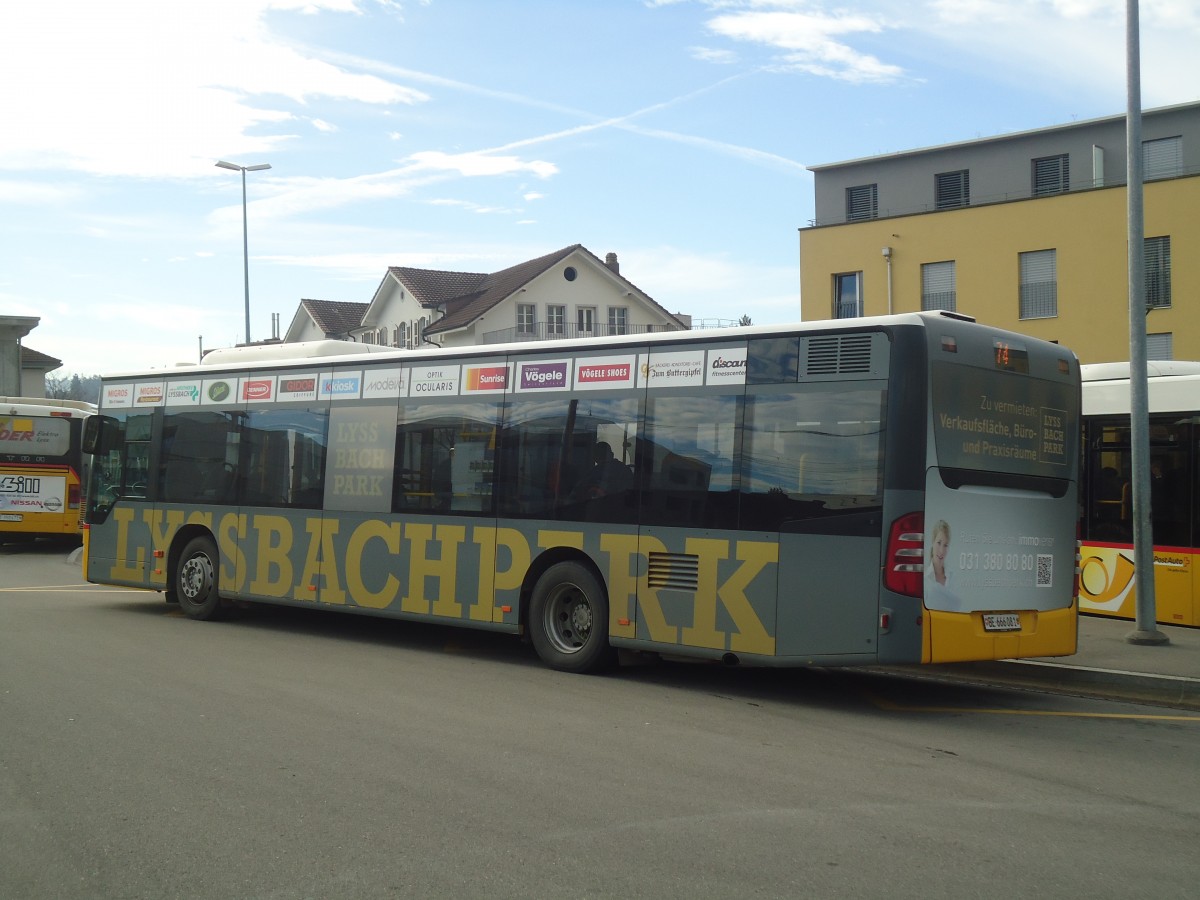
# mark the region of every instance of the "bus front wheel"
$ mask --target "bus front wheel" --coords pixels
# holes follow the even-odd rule
[[[225,608],[218,592],[217,571],[219,560],[215,543],[209,537],[195,537],[185,545],[175,572],[173,596],[178,600],[181,610],[190,618],[204,620],[220,618]]]
[[[608,642],[608,599],[604,588],[596,576],[586,567],[576,562],[560,562],[550,567],[539,579],[532,594],[529,617],[530,637],[539,656],[547,665],[560,670],[581,673],[597,672],[610,665],[615,656]]]

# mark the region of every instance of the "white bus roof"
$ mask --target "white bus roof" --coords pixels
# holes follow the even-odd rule
[[[11,415],[20,414],[33,414],[42,413],[54,409],[70,411],[86,414],[94,414],[97,410],[96,405],[82,401],[48,398],[0,396],[0,412]]]
[[[1081,365],[1081,379],[1085,382],[1093,381],[1128,380],[1130,372],[1130,362],[1107,362]],[[1147,373],[1150,378],[1200,374],[1200,362],[1192,361],[1147,361]]]
[[[1154,361],[1147,363],[1148,376],[1147,383],[1150,412],[1194,412],[1200,410],[1200,361]],[[1100,415],[1130,415],[1131,399],[1128,362],[1081,365],[1083,385],[1082,411],[1085,416]]]
[[[381,346],[329,339],[313,341],[244,346],[217,349],[206,353],[200,364],[206,366],[236,366],[244,362],[254,362],[348,356],[384,352],[396,349]]]
[[[631,344],[655,344],[663,342],[698,342],[733,341],[762,336],[911,324],[928,325],[935,321],[975,323],[972,317],[939,311],[927,311],[883,316],[662,332],[632,334],[599,338],[592,337],[545,341],[525,341],[446,348],[433,345],[413,350],[330,340],[239,347],[210,351],[201,364],[158,369],[117,371],[102,377],[104,381],[151,377],[167,379],[206,369],[248,369],[269,368],[292,363],[301,364],[307,359],[320,358],[323,364],[335,364],[341,360],[362,364],[364,354],[374,354],[377,362],[435,360],[451,356],[488,356],[519,353],[546,353],[620,347]]]

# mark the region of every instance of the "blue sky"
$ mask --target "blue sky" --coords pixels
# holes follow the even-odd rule
[[[56,375],[101,373],[195,361],[199,349],[236,344],[245,333],[240,174],[214,167],[218,159],[273,167],[247,176],[252,338],[269,338],[273,312],[286,328],[302,298],[367,302],[390,264],[488,273],[578,242],[598,255],[617,252],[623,274],[667,308],[702,318],[751,317],[758,324],[799,318],[798,230],[813,217],[812,165],[1123,113],[1126,106],[1124,0],[542,0],[48,0],[1,5],[0,27],[0,314],[42,317],[26,344],[64,361]],[[1141,0],[1142,105],[1146,108],[1200,100],[1200,5],[1193,0]]]

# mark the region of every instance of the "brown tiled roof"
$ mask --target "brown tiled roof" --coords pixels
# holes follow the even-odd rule
[[[426,333],[437,333],[466,325],[483,314],[541,273],[579,247],[574,245],[542,257],[490,274],[453,272],[402,267],[392,267],[388,270],[407,287],[417,301],[427,308],[442,307],[444,316],[426,328]]]
[[[322,333],[328,335],[343,335],[360,326],[362,318],[368,306],[367,302],[329,301],[309,299],[302,299],[301,305],[308,313]]]
[[[578,251],[587,254],[601,267],[606,264],[580,244],[574,244],[549,254],[491,274],[459,273],[395,267],[390,270],[424,306],[443,306],[445,315],[425,328],[427,334],[439,333],[467,325],[565,258]],[[667,315],[671,314],[638,289],[643,296]],[[637,287],[617,273],[616,275],[632,287]]]
[[[20,349],[20,368],[25,369],[40,369],[48,372],[58,368],[62,365],[62,361],[22,345]]]

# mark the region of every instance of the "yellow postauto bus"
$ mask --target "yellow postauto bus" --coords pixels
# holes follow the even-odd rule
[[[1069,350],[943,312],[881,318],[451,349],[354,353],[359,344],[326,343],[210,354],[201,366],[107,376],[87,447],[95,454],[86,520],[87,580],[161,590],[189,616],[209,620],[246,600],[443,623],[524,635],[552,668],[583,672],[605,667],[619,650],[767,666],[921,663],[1072,654],[1076,648],[1075,580],[1080,386],[1078,361]]]
[[[1153,361],[1148,364],[1149,429],[1151,482],[1151,514],[1157,622],[1168,625],[1200,626],[1200,571],[1197,567],[1200,536],[1200,362]],[[1080,577],[1080,606],[1083,613],[1127,619],[1136,619],[1135,559],[1133,549],[1133,522],[1129,363],[1107,363],[1082,366],[1085,492]]]
[[[0,397],[0,540],[51,536],[79,538],[82,521],[82,489],[87,477],[86,458],[81,450],[83,424],[96,410],[95,405],[78,401],[17,397]]]

